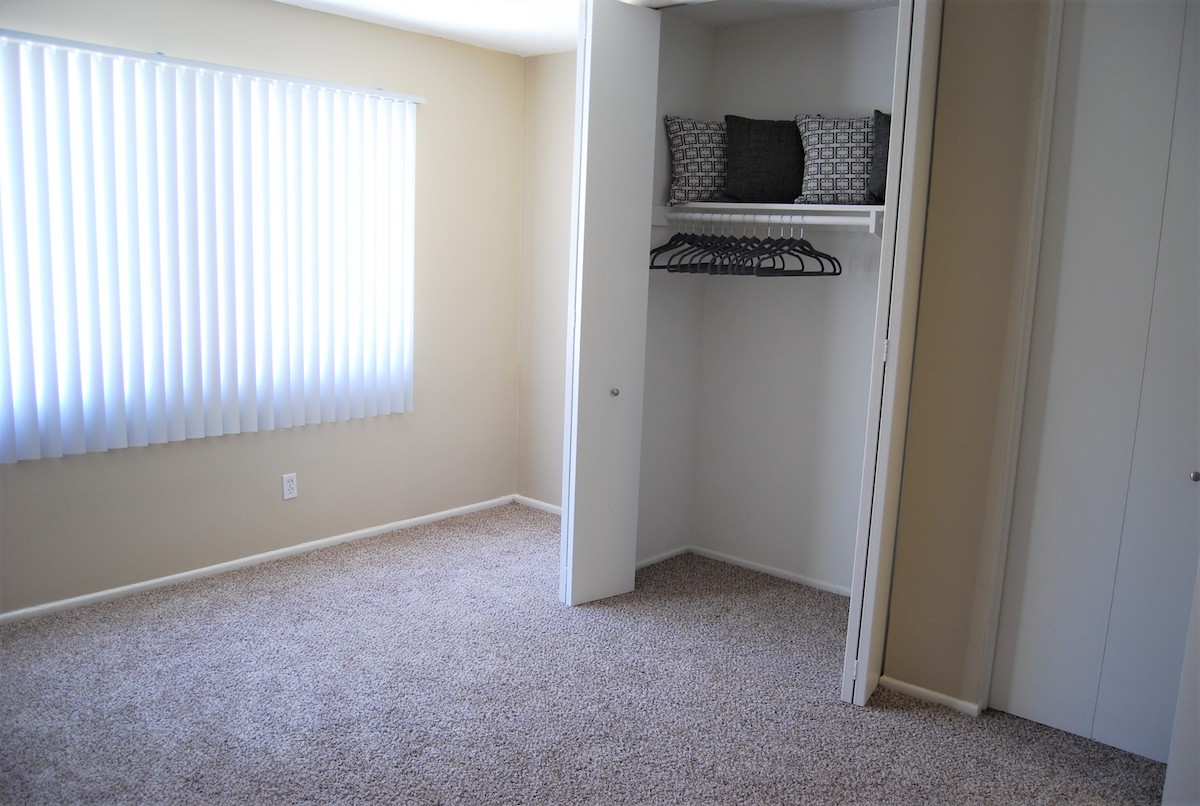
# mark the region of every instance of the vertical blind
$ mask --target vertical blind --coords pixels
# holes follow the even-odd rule
[[[0,32],[0,463],[387,414],[411,409],[415,99],[120,52]]]

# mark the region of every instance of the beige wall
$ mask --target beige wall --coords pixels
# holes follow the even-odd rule
[[[524,64],[520,58],[260,0],[61,1],[0,2],[0,26],[40,34],[426,96],[418,115],[415,386],[415,412],[383,418],[0,466],[0,612],[171,574],[346,532],[511,494],[517,487],[518,313]],[[280,495],[280,473],[298,472],[300,498],[284,503]]]
[[[576,80],[574,51],[526,59],[525,81],[524,206],[520,287],[520,414],[518,446],[518,493],[554,506],[561,505],[567,326],[567,283],[570,264],[570,237]]]
[[[947,0],[944,17],[925,255],[920,296],[913,381],[884,672],[885,676],[975,705],[985,702],[990,663],[989,640],[997,591],[998,550],[1003,541],[1007,461],[1021,303],[1032,226],[1031,219],[1049,7],[1044,0]]]

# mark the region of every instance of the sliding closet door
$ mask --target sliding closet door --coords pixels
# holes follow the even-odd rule
[[[920,273],[923,248],[942,6],[941,0],[901,0],[893,102],[891,154],[902,156],[889,164],[887,214],[883,238],[870,404],[842,688],[842,699],[863,706],[877,686],[881,674],[897,516]]]
[[[1069,2],[1065,8],[1040,267],[1012,522],[991,695],[996,708],[1164,761],[1167,754],[1197,561],[1199,487],[1187,478],[1200,458],[1197,379],[1197,302],[1195,57],[1180,65],[1187,4],[1180,0],[1154,2]]]
[[[1200,544],[1200,485],[1189,479],[1189,473],[1200,468],[1200,236],[1196,227],[1200,219],[1200,128],[1197,123],[1200,76],[1197,48],[1200,37],[1200,0],[1189,0],[1168,168],[1163,220],[1156,266],[1145,367],[1135,433],[1131,473],[1092,737],[1162,761],[1167,758],[1177,697]]]
[[[612,0],[584,0],[578,59],[575,188],[569,322],[571,329],[568,355],[560,599],[571,605],[631,591],[634,585],[639,485],[651,212],[659,38],[659,13]]]

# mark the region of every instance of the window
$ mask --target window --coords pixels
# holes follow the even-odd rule
[[[0,463],[395,413],[411,410],[415,99],[0,32]]]

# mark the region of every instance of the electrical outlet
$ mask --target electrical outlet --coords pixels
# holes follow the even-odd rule
[[[297,473],[290,473],[282,476],[283,500],[295,499],[298,495],[297,478]]]

